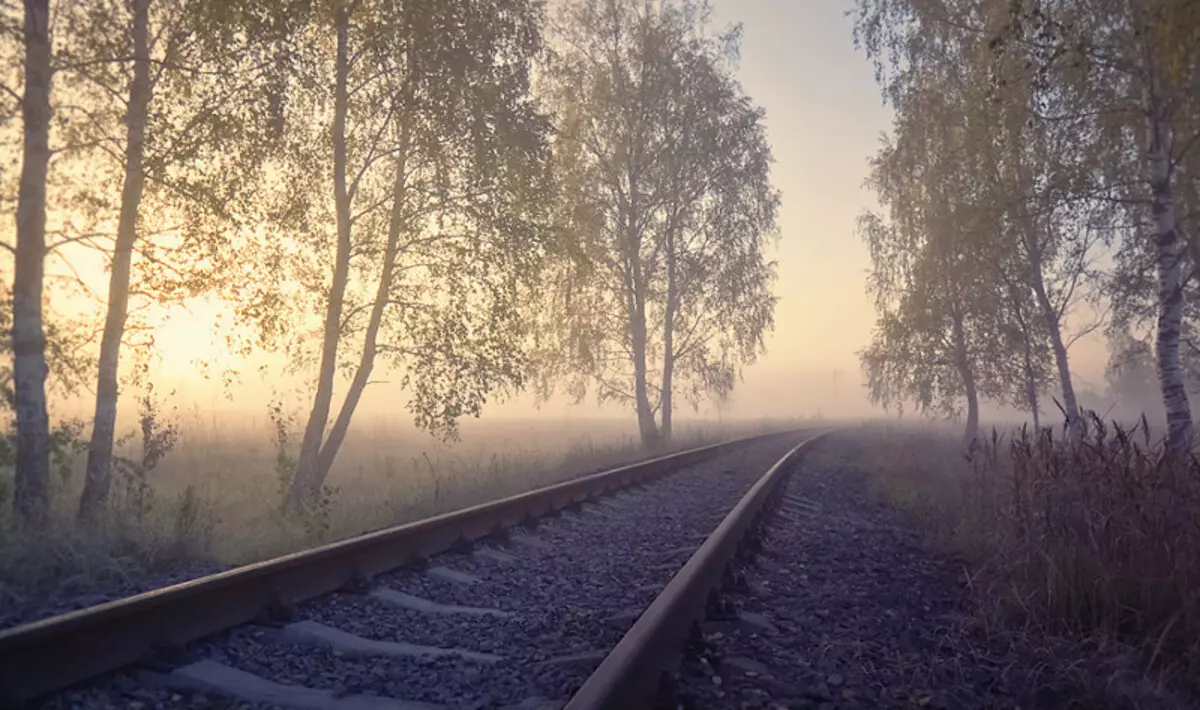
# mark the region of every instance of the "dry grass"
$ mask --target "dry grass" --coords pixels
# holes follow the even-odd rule
[[[1025,641],[1048,643],[1050,638],[1070,638],[1096,651],[1120,645],[1134,648],[1142,670],[1162,682],[1200,678],[1200,462],[1176,468],[1166,465],[1148,429],[1128,430],[1093,419],[1082,441],[1073,444],[1047,430],[1037,434],[1024,430],[992,437],[967,451],[953,432],[870,425],[865,432],[872,486],[887,500],[915,516],[939,545],[968,559],[974,572],[972,583],[981,608],[981,623],[996,630],[1019,631]]]
[[[82,482],[82,456],[55,477],[55,523],[49,531],[30,535],[5,518],[10,508],[0,501],[0,608],[35,601],[42,595],[66,596],[134,584],[139,577],[253,562],[390,525],[424,518],[644,458],[629,423],[608,421],[468,423],[458,444],[440,443],[403,425],[367,420],[351,432],[330,475],[323,504],[312,515],[301,519],[283,517],[279,511],[288,458],[294,455],[295,431],[279,430],[268,421],[221,422],[195,413],[174,423],[181,436],[157,466],[141,475],[125,475],[115,479],[112,513],[105,528],[84,534],[71,523]],[[702,421],[678,424],[673,451],[784,426],[782,422],[737,422],[722,426]],[[126,441],[121,453],[134,459],[141,455],[141,443]],[[11,487],[11,471],[0,472],[0,500],[6,483]]]

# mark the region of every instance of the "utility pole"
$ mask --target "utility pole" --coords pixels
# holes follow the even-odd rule
[[[832,401],[834,404],[835,408],[833,416],[837,416],[836,404],[838,401],[838,394],[839,390],[838,386],[843,370],[835,368],[832,372],[832,380],[833,396]]]

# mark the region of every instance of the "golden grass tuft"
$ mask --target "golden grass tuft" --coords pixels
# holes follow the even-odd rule
[[[1072,443],[1050,430],[997,432],[967,448],[950,432],[871,425],[864,430],[871,487],[891,503],[914,516],[940,546],[969,560],[973,574],[971,581],[986,626],[1025,631],[1027,637],[1065,636],[1103,645],[1112,641],[1135,648],[1143,669],[1160,679],[1200,679],[1200,461],[1169,465],[1144,422],[1136,429],[1107,424],[1093,415],[1081,440]]]

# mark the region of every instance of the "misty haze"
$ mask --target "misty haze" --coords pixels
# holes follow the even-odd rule
[[[1200,470],[1192,417],[1200,387],[1200,3],[1190,0],[26,0],[0,2],[0,211],[0,298],[0,707],[91,708],[602,708],[942,708],[1200,708]],[[119,600],[111,624],[91,607]]]

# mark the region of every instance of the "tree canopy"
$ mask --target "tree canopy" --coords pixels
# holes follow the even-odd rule
[[[676,390],[694,404],[709,396],[728,396],[743,366],[755,360],[773,323],[775,268],[768,254],[775,236],[779,195],[770,183],[771,154],[759,110],[733,77],[740,33],[738,26],[716,35],[708,30],[711,12],[707,4],[688,2],[641,3],[630,0],[583,0],[565,3],[558,18],[552,56],[546,66],[546,97],[559,119],[553,160],[558,177],[557,234],[546,319],[541,330],[539,369],[544,395],[562,381],[577,399],[593,388],[599,400],[628,402],[636,413],[643,443],[650,445],[670,436]]]

